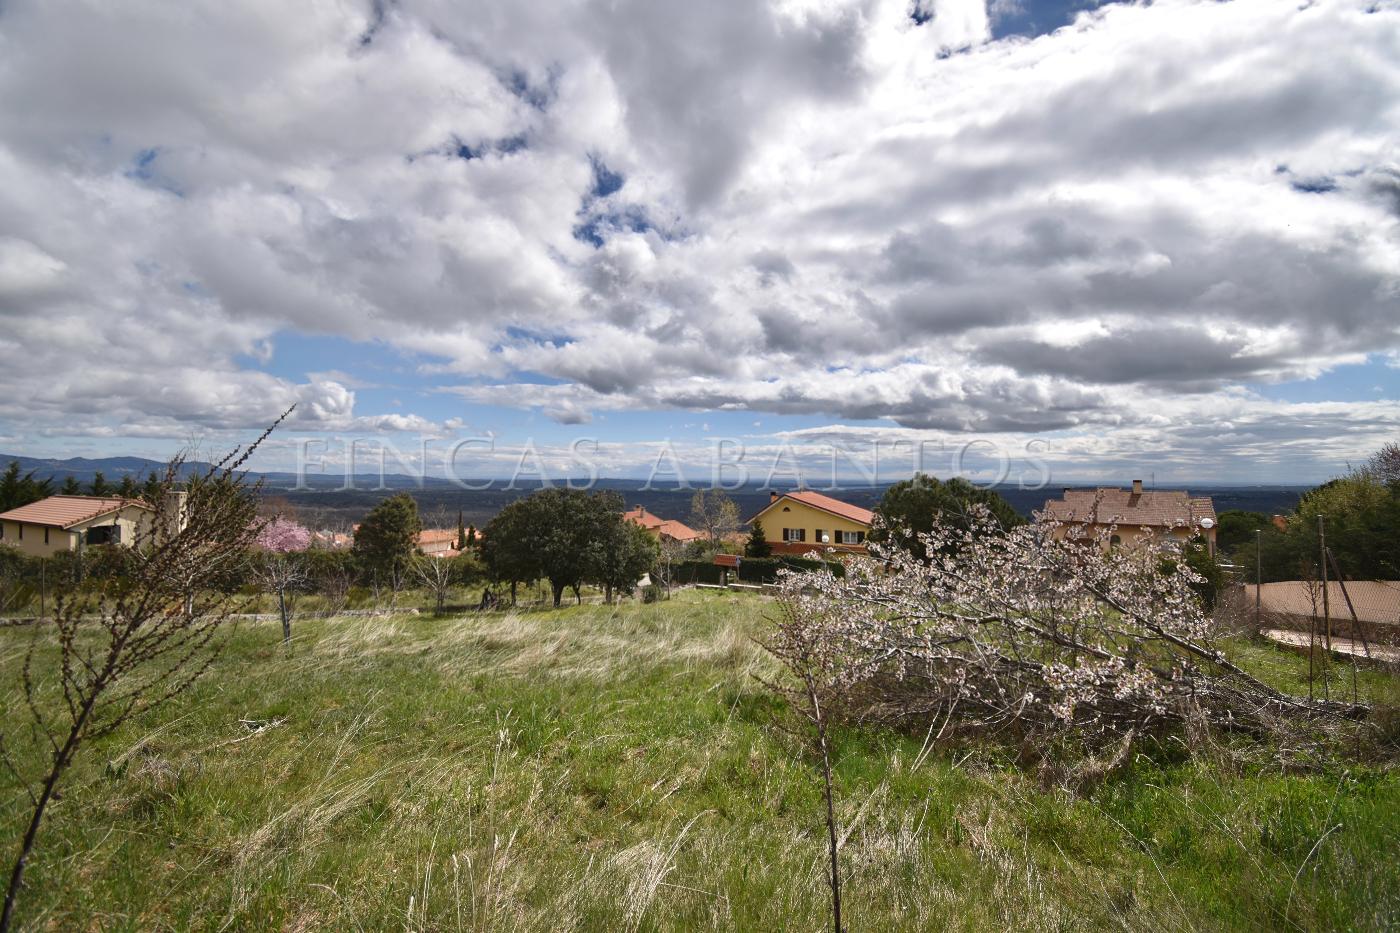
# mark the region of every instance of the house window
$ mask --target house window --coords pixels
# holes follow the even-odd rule
[[[86,542],[90,545],[102,545],[120,543],[120,527],[116,525],[109,526],[100,526],[89,528],[86,533]]]
[[[865,535],[864,531],[836,531],[836,542],[840,544],[855,545],[863,542]]]
[[[805,529],[799,528],[783,528],[783,540],[786,542],[805,542]]]
[[[1115,534],[1110,537],[1109,545],[1110,543],[1110,548],[1118,548],[1122,543],[1120,535]]]
[[[24,524],[17,524],[18,532],[18,539],[22,541],[24,536],[23,534]]]
[[[49,544],[49,528],[45,526],[44,533],[44,544],[47,545]]]

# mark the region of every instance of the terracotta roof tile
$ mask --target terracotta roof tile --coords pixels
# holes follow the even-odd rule
[[[66,528],[132,505],[153,512],[150,505],[141,500],[116,497],[101,497],[56,495],[0,514],[0,519],[11,521],[62,528]]]
[[[784,498],[792,499],[858,523],[869,525],[873,522],[874,515],[871,511],[810,490],[797,490],[779,498],[779,503]]]
[[[646,529],[675,539],[679,541],[689,541],[700,537],[700,533],[695,531],[679,521],[662,519],[639,505],[623,513],[623,520],[637,524]]]
[[[1217,517],[1210,497],[1191,497],[1188,492],[1177,490],[1151,490],[1135,493],[1126,488],[1104,487],[1093,490],[1066,490],[1063,498],[1048,500],[1041,514],[1043,518],[1055,521],[1105,525],[1111,524],[1161,527],[1189,527],[1208,519],[1214,522]]]

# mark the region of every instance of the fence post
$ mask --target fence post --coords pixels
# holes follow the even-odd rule
[[[1256,620],[1256,630],[1262,632],[1261,611],[1262,569],[1262,529],[1256,529],[1256,589],[1255,598]]]
[[[1324,517],[1319,513],[1318,520],[1319,554],[1320,558],[1324,630],[1327,653],[1323,666],[1324,694],[1325,699],[1330,699],[1329,673],[1332,647],[1328,582],[1327,551],[1325,543],[1325,536]]]

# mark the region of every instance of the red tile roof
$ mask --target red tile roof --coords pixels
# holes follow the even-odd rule
[[[101,497],[56,495],[0,514],[0,519],[31,524],[62,528],[67,528],[130,506],[138,507],[148,511],[155,511],[143,500],[114,497]]]
[[[874,516],[872,511],[810,490],[798,490],[781,496],[769,504],[764,511],[785,499],[791,499],[849,520],[869,526],[873,521]]]
[[[624,521],[633,522],[648,530],[683,542],[693,540],[700,537],[700,533],[695,531],[679,521],[659,518],[639,505],[623,513]]]
[[[1066,490],[1063,498],[1046,501],[1041,517],[1054,521],[1106,525],[1110,524],[1161,527],[1188,527],[1197,525],[1206,518],[1215,523],[1217,517],[1210,497],[1192,497],[1184,490],[1148,490],[1138,493],[1123,488],[1103,487],[1093,490]]]

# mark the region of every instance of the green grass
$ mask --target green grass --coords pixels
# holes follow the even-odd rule
[[[31,928],[194,929],[819,929],[827,920],[821,800],[811,761],[778,723],[789,720],[753,676],[774,670],[752,641],[766,603],[755,596],[691,592],[667,603],[459,617],[347,618],[296,623],[294,645],[282,648],[276,622],[242,626],[218,665],[194,690],[86,750],[43,832],[19,913]],[[920,756],[921,741],[889,732],[845,729],[837,734],[837,770],[850,929],[1379,929],[1400,921],[1400,776],[1360,766],[1305,775],[1217,766],[1177,753],[1144,754],[1086,798],[1042,789],[1003,752],[955,750]],[[8,733],[21,723],[14,686],[18,660],[33,630],[0,631]],[[1244,645],[1250,666],[1287,679],[1307,659]],[[17,839],[23,795],[5,783],[4,837]],[[241,720],[276,724],[253,733]]]

